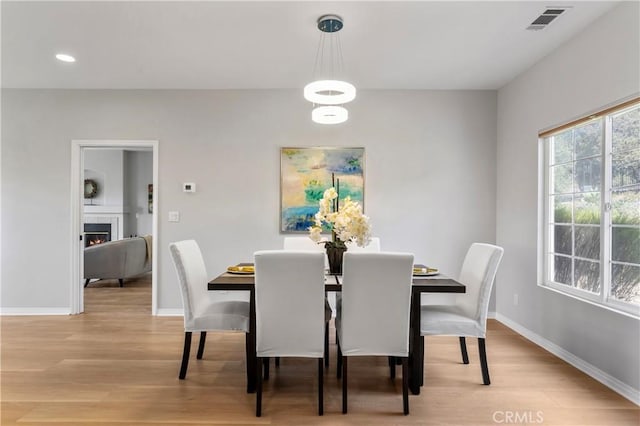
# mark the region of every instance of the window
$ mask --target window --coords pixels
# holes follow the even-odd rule
[[[640,100],[636,100],[541,134],[545,157],[544,176],[545,180],[544,251],[544,285],[623,311],[640,315]]]

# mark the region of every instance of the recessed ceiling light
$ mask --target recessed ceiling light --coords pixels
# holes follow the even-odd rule
[[[66,62],[75,62],[76,60],[74,57],[66,54],[56,54],[56,58],[61,61]]]

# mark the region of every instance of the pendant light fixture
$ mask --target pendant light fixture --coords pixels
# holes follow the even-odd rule
[[[356,88],[348,82],[337,79],[336,75],[344,71],[344,66],[340,41],[338,32],[343,28],[343,19],[336,15],[322,15],[317,22],[317,26],[321,33],[321,37],[318,46],[314,69],[314,76],[316,80],[306,85],[304,89],[304,97],[315,105],[312,114],[312,121],[322,124],[337,124],[348,120],[348,110],[342,106],[356,98]]]

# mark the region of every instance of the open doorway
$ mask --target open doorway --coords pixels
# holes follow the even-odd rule
[[[71,313],[82,313],[85,309],[98,310],[119,301],[129,301],[139,307],[142,298],[146,298],[147,302],[142,301],[152,315],[156,315],[157,305],[156,253],[157,237],[158,141],[135,141],[83,140],[72,142],[72,222],[74,231],[72,254]]]

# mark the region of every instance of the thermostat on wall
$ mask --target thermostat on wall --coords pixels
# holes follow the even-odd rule
[[[194,183],[183,183],[183,192],[196,192],[196,184]]]

